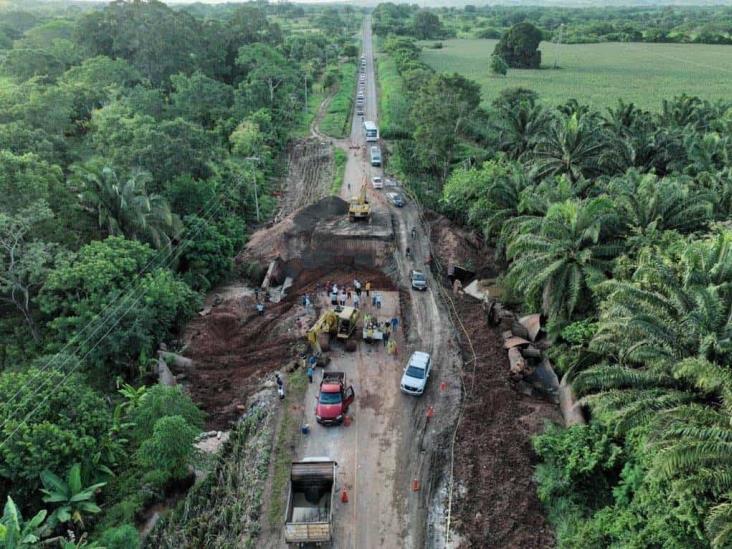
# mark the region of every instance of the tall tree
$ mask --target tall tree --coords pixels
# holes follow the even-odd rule
[[[93,163],[77,167],[75,175],[76,181],[80,188],[80,201],[83,208],[97,217],[97,222],[104,235],[124,235],[130,238],[148,242],[157,248],[168,246],[181,228],[180,219],[173,213],[164,197],[155,194],[147,195],[146,186],[150,179],[149,173],[136,171],[121,181],[112,168]]]
[[[530,218],[521,225],[507,246],[507,256],[512,262],[507,277],[512,286],[523,295],[528,303],[540,305],[542,311],[553,319],[570,319],[578,312],[590,309],[592,302],[592,288],[606,279],[611,270],[611,261],[622,249],[605,230],[613,216],[611,204],[607,199],[594,199],[583,203],[570,201],[553,205],[543,218]]]
[[[534,171],[537,178],[542,178],[552,175],[567,175],[572,182],[577,182],[580,178],[598,174],[600,166],[600,157],[606,145],[602,135],[598,133],[598,129],[588,117],[578,117],[576,113],[568,117],[554,119],[547,131],[537,142],[533,152],[535,163]]]
[[[502,59],[512,68],[538,69],[541,64],[541,52],[537,49],[542,39],[542,32],[529,22],[523,22],[515,25],[505,32],[495,47],[494,54]]]
[[[44,201],[38,201],[23,209],[13,216],[0,212],[0,300],[13,304],[22,315],[30,330],[32,337],[37,342],[41,339],[32,308],[33,301],[55,263],[59,249],[58,245],[33,238],[33,232],[38,229],[38,225],[53,218],[53,213]]]

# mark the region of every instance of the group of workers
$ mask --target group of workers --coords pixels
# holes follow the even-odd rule
[[[382,302],[382,293],[376,292],[371,296],[371,283],[367,281],[364,285],[357,279],[353,279],[353,286],[345,286],[339,287],[337,283],[327,282],[325,288],[325,292],[330,298],[330,303],[333,305],[345,306],[351,302],[354,308],[360,308],[362,301],[362,296],[364,293],[367,300],[371,300],[373,306],[380,309]]]

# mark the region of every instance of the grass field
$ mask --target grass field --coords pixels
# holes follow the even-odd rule
[[[567,45],[543,42],[540,47],[542,54],[542,70],[509,70],[507,77],[491,75],[489,68],[489,59],[497,40],[455,39],[443,41],[443,48],[439,50],[424,48],[423,60],[438,71],[457,72],[478,82],[482,87],[484,103],[489,103],[502,88],[520,86],[536,90],[544,102],[558,105],[571,97],[599,108],[615,105],[619,98],[651,110],[658,110],[662,100],[684,93],[712,100],[729,98],[732,80],[732,46],[684,44],[614,43]],[[431,40],[422,46],[432,45]]]

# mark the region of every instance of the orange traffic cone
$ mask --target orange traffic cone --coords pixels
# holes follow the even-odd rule
[[[349,426],[351,425],[352,421],[352,420],[351,416],[347,415],[345,415],[343,420],[344,426],[348,427]]]
[[[340,498],[342,503],[348,503],[349,500],[347,492],[345,489],[343,489],[341,494],[341,498]]]
[[[439,386],[441,392],[444,392],[446,390],[447,386],[446,382],[441,382]]]
[[[426,413],[427,422],[428,421],[434,416],[433,406],[428,406]]]
[[[416,492],[420,490],[420,482],[418,479],[414,479],[412,482],[412,491]]]

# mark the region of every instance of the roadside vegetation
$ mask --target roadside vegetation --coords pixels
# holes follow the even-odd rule
[[[0,3],[0,247],[0,473],[0,494],[5,513],[0,521],[0,546],[15,543],[20,537],[58,547],[72,538],[115,548],[139,546],[137,530],[148,508],[192,483],[191,464],[199,461],[191,444],[205,424],[205,416],[181,388],[158,386],[154,368],[160,343],[176,352],[186,321],[200,309],[204,294],[237,273],[233,262],[252,227],[267,220],[273,212],[282,157],[289,139],[306,125],[318,96],[312,90],[345,59],[357,56],[351,41],[362,20],[351,8],[248,5],[188,6],[172,9],[160,2],[115,2],[105,7],[83,5],[70,11],[63,4]]]
[[[542,103],[542,89],[510,88],[482,97],[479,85],[457,74],[439,74],[423,62],[418,44],[407,37],[382,36],[382,47],[400,75],[405,105],[398,136],[391,141],[390,170],[399,172],[424,203],[482,234],[495,251],[507,300],[520,312],[542,312],[553,344],[552,358],[560,376],[567,376],[587,412],[590,424],[568,428],[550,427],[536,439],[538,495],[546,507],[560,547],[729,547],[732,488],[730,481],[730,336],[732,332],[732,232],[729,225],[732,214],[732,140],[732,103],[682,95],[664,98],[653,112],[623,100],[604,111],[565,95],[561,102]]]
[[[332,79],[332,85],[336,90],[329,104],[326,112],[320,124],[321,132],[331,137],[340,139],[347,136],[350,132],[350,125],[355,96],[357,67],[355,61],[342,64],[339,69],[335,70]]]
[[[334,150],[334,162],[333,179],[331,187],[331,194],[338,196],[340,195],[340,191],[344,182],[346,166],[348,157],[348,152],[336,147]]]

